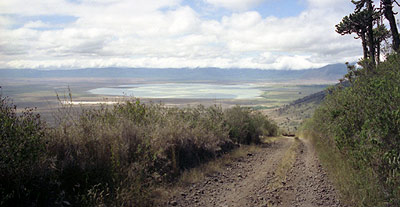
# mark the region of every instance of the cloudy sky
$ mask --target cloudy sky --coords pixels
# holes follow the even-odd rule
[[[0,68],[33,68],[48,69],[100,67],[194,68],[199,67],[283,69],[293,69],[314,68],[333,63],[343,63],[347,61],[356,61],[361,56],[361,43],[350,36],[341,36],[335,32],[334,25],[353,10],[350,0],[0,0]]]

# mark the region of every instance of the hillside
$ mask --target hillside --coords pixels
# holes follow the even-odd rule
[[[304,120],[311,118],[316,108],[317,108],[321,105],[327,94],[327,90],[323,90],[306,96],[302,98],[295,100],[288,104],[276,109],[266,110],[266,113],[276,121],[280,128],[290,133],[295,133],[299,127],[300,127]],[[335,85],[336,87],[340,85],[344,87],[349,87],[350,83],[346,80],[345,82],[339,83]]]
[[[278,125],[281,129],[290,133],[295,133],[305,119],[311,118],[312,115],[315,109],[319,106],[326,95],[326,91],[325,90],[307,96],[303,98],[298,99],[287,105],[285,105],[277,109],[266,110],[266,114],[277,122]]]
[[[336,87],[332,88],[322,104],[316,110],[311,119],[304,123],[302,133],[312,141],[319,152],[322,162],[328,167],[331,175],[336,181],[336,185],[341,187],[342,194],[349,200],[355,203],[351,206],[400,206],[400,129],[399,125],[400,119],[400,87],[400,70],[400,54],[389,55],[386,60],[375,67],[366,64],[361,68],[350,68],[352,73],[346,77],[350,83],[348,87]]]

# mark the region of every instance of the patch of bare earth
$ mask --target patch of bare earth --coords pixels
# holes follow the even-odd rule
[[[331,206],[335,207],[344,206],[339,200],[336,192],[319,162],[310,143],[306,140],[289,138],[282,138],[271,144],[266,145],[256,152],[239,159],[225,166],[223,171],[207,177],[202,181],[186,187],[182,189],[179,193],[173,196],[166,204],[170,206],[224,206],[228,207],[259,206],[267,207],[274,206],[281,206],[285,207],[300,206],[308,207],[317,206]]]

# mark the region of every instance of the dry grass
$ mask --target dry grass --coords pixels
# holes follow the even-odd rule
[[[291,169],[294,164],[296,160],[296,156],[297,152],[296,152],[300,144],[300,140],[296,139],[295,140],[286,152],[282,159],[282,160],[279,165],[275,171],[276,178],[274,182],[270,185],[275,189],[277,189],[283,186],[282,182],[286,181],[289,170]]]
[[[269,137],[267,136],[263,136],[260,138],[262,143],[266,144],[270,144],[274,143],[278,140],[282,138],[283,137],[273,136]]]
[[[224,169],[224,167],[235,161],[240,158],[247,156],[248,153],[255,153],[261,149],[260,146],[254,145],[250,145],[246,146],[243,146],[234,150],[230,153],[226,154],[219,158],[215,160],[211,161],[196,168],[191,169],[184,172],[180,178],[178,182],[178,186],[185,186],[193,184],[198,182],[204,180],[205,177],[209,176],[218,172],[222,172]]]
[[[50,203],[56,205],[67,202],[75,206],[152,206],[158,194],[154,190],[157,186],[188,183],[198,180],[209,173],[219,171],[226,161],[245,154],[245,152],[236,152],[230,155],[224,154],[234,149],[237,144],[248,144],[259,143],[259,137],[277,133],[277,128],[266,116],[238,106],[225,111],[220,106],[205,107],[201,105],[193,108],[172,108],[159,104],[144,104],[135,99],[112,106],[104,106],[96,108],[76,108],[70,105],[64,105],[55,118],[57,124],[53,127],[42,126],[39,118],[32,113],[26,113],[20,118],[16,117],[16,108],[8,105],[5,99],[0,105],[5,109],[0,111],[0,121],[1,143],[9,143],[10,147],[0,147],[0,152],[10,149],[10,153],[2,154],[21,154],[21,158],[32,157],[32,163],[46,163],[46,165],[23,164],[17,167],[12,159],[19,157],[13,156],[0,166],[0,179],[13,181],[8,185],[0,184],[0,205],[27,203],[37,204]],[[29,176],[22,182],[14,178],[23,176],[16,170],[22,170],[27,176],[39,168],[41,173],[34,173],[36,177]],[[22,188],[26,188],[27,183],[35,181],[39,183],[28,187],[29,197],[24,193],[13,193]],[[23,138],[40,132],[40,136],[32,137],[32,143]],[[32,128],[32,133],[24,134],[25,128]],[[35,151],[35,143],[43,147]],[[192,168],[202,166],[200,171]],[[221,156],[220,161],[212,161]],[[9,142],[12,137],[16,142]],[[15,129],[11,126],[22,126]],[[241,149],[253,149],[245,147]]]

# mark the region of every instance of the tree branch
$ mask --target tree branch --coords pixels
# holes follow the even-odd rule
[[[400,4],[396,1],[398,0],[393,0],[394,4],[395,2],[400,8]]]

